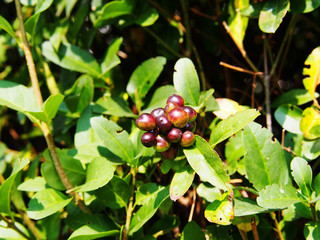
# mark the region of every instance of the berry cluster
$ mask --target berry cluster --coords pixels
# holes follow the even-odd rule
[[[141,114],[136,120],[136,124],[141,130],[148,131],[142,135],[141,140],[142,144],[147,147],[152,147],[161,154],[163,158],[171,160],[177,156],[180,147],[189,147],[194,143],[195,139],[193,132],[196,130],[196,121],[197,113],[192,107],[184,106],[184,99],[180,96],[176,94],[172,94],[167,100],[165,108],[158,108],[153,110],[151,114],[145,113]]]

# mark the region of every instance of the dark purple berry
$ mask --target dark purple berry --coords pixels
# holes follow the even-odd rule
[[[156,151],[159,152],[163,152],[169,149],[171,145],[168,141],[163,135],[159,134],[158,136],[157,134],[156,140],[156,144],[153,146]]]
[[[176,103],[172,102],[168,102],[170,103],[167,103],[164,109],[167,114],[169,112],[176,107],[179,107]]]
[[[164,109],[165,108],[156,108],[158,109],[154,109],[151,113],[152,116],[156,119],[161,116],[163,116],[167,115],[167,114]]]
[[[156,136],[155,134],[150,132],[147,132],[143,134],[141,138],[141,140],[142,144],[146,147],[151,147],[155,145],[156,143]]]
[[[171,147],[167,150],[163,152],[160,153],[163,158],[168,160],[172,160],[175,159],[178,153],[178,149],[179,151],[178,147],[180,146],[176,145],[171,145]]]
[[[176,94],[174,94],[170,96],[167,100],[167,105],[169,102],[173,102],[175,103],[180,107],[184,106],[184,99],[180,96]]]
[[[175,143],[179,142],[181,138],[182,134],[182,131],[180,129],[176,128],[173,128],[168,132],[167,137],[167,138],[170,142]]]
[[[183,131],[189,131],[194,132],[196,129],[196,122],[195,121],[193,122],[188,122],[184,128],[183,127]]]
[[[156,123],[160,131],[164,132],[168,131],[172,128],[172,124],[168,117],[164,116],[161,116],[156,119]]]
[[[150,114],[146,113],[142,113],[136,120],[136,124],[141,130],[148,131],[152,130],[156,128],[156,121],[154,117]]]
[[[174,127],[178,128],[182,128],[185,127],[188,122],[189,118],[188,113],[184,111],[182,107],[177,107],[173,109],[168,113],[168,117],[171,121]]]
[[[180,144],[182,147],[187,147],[191,146],[194,142],[195,141],[195,137],[193,133],[190,131],[185,131],[182,135],[181,139]]]
[[[187,106],[184,106],[183,109],[187,112],[189,117],[189,121],[192,122],[195,120],[196,120],[197,114],[195,110],[191,107]]]

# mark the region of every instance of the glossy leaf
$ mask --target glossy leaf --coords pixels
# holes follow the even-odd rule
[[[320,47],[318,47],[313,50],[306,60],[304,64],[306,66],[303,70],[303,75],[306,75],[307,77],[303,79],[303,83],[305,88],[313,98],[316,98],[315,94],[316,88],[320,83]]]
[[[126,89],[129,95],[136,103],[141,101],[147,94],[151,87],[152,87],[162,71],[164,66],[166,63],[166,59],[163,57],[155,57],[157,58],[152,58],[145,61],[139,66],[138,66],[132,74],[130,78]]]
[[[105,206],[110,208],[113,209],[119,209],[127,206],[127,202],[128,202],[131,195],[131,189],[129,185],[122,179],[117,176],[114,176],[108,183],[108,184],[99,189],[95,190],[95,195],[103,202]]]
[[[42,177],[35,177],[34,179],[30,179],[26,180],[23,182],[18,186],[18,190],[21,191],[35,192],[43,190],[46,188],[46,183],[44,178]]]
[[[200,227],[196,222],[192,221],[190,222],[188,222],[186,226],[184,228],[182,232],[181,240],[196,240],[194,239],[200,240],[204,240],[206,239],[204,233]]]
[[[283,104],[302,105],[306,103],[310,102],[313,100],[311,96],[307,90],[305,89],[292,89],[287,92],[283,93],[272,102],[271,107],[276,108]],[[320,95],[317,93],[315,93],[315,97],[317,97]]]
[[[198,76],[194,65],[190,59],[186,58],[180,58],[176,63],[174,67],[175,72],[174,73],[173,78],[174,86],[178,93],[184,98],[185,102],[185,103],[190,104],[194,106],[197,106],[199,102],[200,92],[200,85]]]
[[[157,20],[159,16],[158,12],[157,11],[153,6],[152,8],[148,2],[141,1],[143,2],[135,3],[137,4],[136,7],[138,9],[138,13],[136,14],[135,12],[134,17],[134,23],[139,25],[143,27],[145,27],[153,25]]]
[[[227,182],[230,180],[228,176],[223,168],[222,162],[218,155],[204,139],[196,135],[195,137],[196,141],[193,147],[182,149],[190,165],[193,169],[200,177],[202,181],[206,181],[217,187],[221,189],[228,190]]]
[[[320,226],[319,222],[315,222],[309,221],[311,222],[306,223],[304,227],[304,236],[306,240],[312,240],[319,239],[320,237]]]
[[[217,98],[216,101],[218,105],[218,109],[216,109],[213,113],[218,117],[221,119],[226,119],[231,116],[240,111],[247,109],[247,107],[240,105],[237,102],[230,99],[224,98]]]
[[[53,189],[44,189],[44,190],[37,192],[30,200],[28,205],[28,209],[27,213],[30,218],[36,220],[44,218],[55,213],[63,208],[71,202],[72,198],[68,198],[63,194]]]
[[[115,170],[114,166],[112,166],[110,162],[109,162],[105,159],[101,157],[97,157],[90,162],[87,168],[86,175],[86,181],[83,185],[79,186],[75,189],[75,192],[86,192],[95,190],[107,184],[112,178]]]
[[[49,41],[44,41],[41,46],[42,54],[49,60],[63,68],[73,71],[84,73],[97,77],[101,74],[101,70],[99,65],[92,55],[88,51],[81,49],[77,46],[66,43],[60,45],[58,52],[56,52]]]
[[[126,162],[130,163],[133,159],[134,155],[134,151],[132,142],[130,141],[128,133],[115,123],[113,121],[106,119],[102,117],[94,117],[90,119],[91,125],[94,130],[103,141],[105,147]]]
[[[249,110],[244,110],[236,113],[232,116],[231,116],[227,119],[223,120],[215,126],[211,133],[209,142],[212,147],[216,146],[219,143],[225,140],[243,128],[261,114],[257,110],[253,109],[247,109]]]
[[[158,192],[162,190],[163,188],[155,183],[151,182],[147,183],[146,183],[139,187],[139,188],[136,193],[136,204],[139,205],[144,205],[148,203],[149,199],[153,196],[155,196]]]
[[[118,96],[103,96],[96,101],[94,106],[93,107],[93,111],[97,113],[99,113],[116,116],[121,117],[134,117],[136,116],[131,110],[129,107],[127,102],[122,98]]]
[[[83,183],[85,179],[86,173],[80,161],[76,159],[72,156],[68,154],[68,149],[59,150],[61,149],[56,149],[58,155],[63,168],[66,174],[73,186],[76,186]],[[49,152],[47,149],[43,154],[43,155],[46,160],[41,166],[41,174],[45,179],[47,184],[54,188],[58,190],[66,190],[66,189],[56,171]]]
[[[307,13],[313,11],[320,6],[320,2],[317,0],[303,0],[305,1],[297,0],[290,0],[290,9],[292,12],[299,13]]]
[[[215,89],[210,89],[206,91],[202,91],[200,94],[199,103],[198,107],[194,106],[194,108],[195,110],[200,109],[205,107],[205,111],[207,112],[211,112],[216,110],[219,109],[218,103],[217,102],[213,96],[214,90]]]
[[[262,213],[268,211],[268,210],[264,208],[257,205],[256,201],[249,198],[234,198],[234,215],[239,217],[241,216],[245,216],[257,214]]]
[[[264,189],[259,192],[259,196],[257,200],[258,205],[264,208],[273,209],[283,209],[295,203],[302,202],[302,199],[299,198],[297,194],[297,189],[289,185],[284,185],[272,184],[274,185],[269,185]]]
[[[247,27],[249,19],[248,17],[241,14],[241,9],[246,9],[249,5],[249,0],[243,0],[241,1],[230,1],[228,11],[230,15],[228,20],[228,24],[230,29],[230,33],[237,46],[243,49],[243,41]]]
[[[300,128],[303,133],[304,137],[308,139],[309,140],[313,140],[320,137],[320,113],[317,109],[312,107],[309,107],[305,109],[302,114],[302,118],[300,124]]]
[[[258,18],[262,9],[264,5],[264,2],[251,2],[247,8],[245,8],[241,9],[240,12],[241,15],[246,16],[252,18]]]
[[[225,153],[227,166],[226,167],[227,170],[229,175],[233,174],[237,171],[238,167],[238,161],[243,157],[246,152],[243,146],[243,142],[242,137],[244,132],[240,131],[235,134],[236,135],[231,136],[225,146]]]
[[[24,159],[20,160],[16,160],[16,161],[15,165],[11,174],[0,186],[0,213],[10,214],[11,213],[11,209],[10,205],[11,201],[11,193],[12,189],[15,179],[19,173],[25,167],[29,164],[29,160],[27,159]]]
[[[302,155],[308,159],[312,160],[318,158],[316,157],[320,156],[320,140],[318,137],[317,139],[310,141],[303,141],[302,144]]]
[[[166,188],[162,187],[162,189],[156,194],[151,196],[149,200],[149,201],[138,210],[132,218],[130,225],[129,232],[130,235],[142,228],[142,227],[156,212],[160,206],[162,202],[168,198],[169,196],[169,189],[167,186]]]
[[[24,237],[15,230],[13,228],[9,228],[7,227],[7,223],[2,220],[0,222],[0,230],[1,228],[0,235],[0,239],[11,240],[23,240],[28,239]],[[30,236],[27,229],[22,224],[17,221],[16,221],[12,224],[14,224],[16,228],[23,232],[26,236],[30,237]]]
[[[103,60],[101,63],[101,68],[102,72],[101,76],[98,77],[103,78],[104,78],[106,73],[111,69],[118,65],[121,62],[117,54],[119,50],[123,40],[122,38],[115,38],[110,44]]]
[[[170,187],[170,196],[171,200],[175,201],[179,198],[185,194],[190,187],[193,181],[195,173],[193,169],[189,166],[187,166],[177,171],[174,175],[171,182]]]
[[[243,139],[244,147],[247,153],[244,158],[247,174],[249,180],[254,186],[258,190],[262,190],[265,186],[273,184],[289,184],[289,172],[284,152],[280,144],[277,140],[272,140],[272,135],[267,129],[263,128],[259,124],[255,123],[250,123],[247,127],[246,125],[243,135]],[[274,170],[276,165],[277,171]]]
[[[289,9],[290,3],[289,5],[289,0],[268,0],[264,5],[260,13],[259,20],[259,25],[260,29],[264,32],[271,33],[273,33],[277,30],[286,14]]]
[[[13,29],[9,22],[3,17],[0,14],[0,29],[3,29],[5,31],[18,42],[19,42],[19,39],[17,38]]]
[[[299,108],[293,105],[285,104],[287,105],[282,105],[276,109],[275,114],[275,118],[277,121],[282,127],[284,129],[289,132],[300,134],[302,133],[300,129],[300,123],[302,116],[302,110]]]
[[[198,187],[197,188],[197,194],[202,198],[209,202],[213,202],[215,200],[220,198],[221,196],[221,194],[220,189],[217,188],[207,183],[200,183]]]
[[[307,161],[300,157],[296,157],[292,160],[291,165],[292,174],[293,176],[295,181],[298,185],[301,190],[302,193],[310,199],[311,199],[312,189],[311,184],[312,186],[312,170],[310,166]]]
[[[214,201],[209,205],[207,207],[205,210],[204,215],[206,219],[210,222],[222,225],[230,225],[231,221],[234,217],[233,200],[233,190],[226,192],[218,199]]]

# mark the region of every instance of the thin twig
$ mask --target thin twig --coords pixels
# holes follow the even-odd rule
[[[272,219],[274,222],[275,227],[278,234],[278,236],[280,240],[284,240],[284,238],[281,230],[277,219],[276,218],[276,214],[274,212],[270,212],[270,215]]]
[[[252,86],[251,95],[251,108],[254,108],[255,96],[254,92],[256,87],[256,75],[254,75],[253,78]]]
[[[255,190],[247,187],[237,186],[232,188],[235,190],[242,190],[253,193],[254,194],[258,196],[259,196],[259,192],[258,192]]]
[[[26,213],[20,210],[18,210],[21,216],[24,223],[25,224],[29,227],[28,228],[32,233],[36,239],[42,239],[43,237],[42,238],[41,234],[38,229],[35,225],[35,223],[30,219]]]
[[[201,60],[201,59],[195,46],[193,44],[193,52],[197,62],[199,70],[198,68],[198,70],[200,78],[202,89],[204,91],[206,91],[207,87],[206,89],[206,78],[204,72],[203,66]]]
[[[183,14],[184,20],[184,25],[186,29],[186,33],[185,31],[186,37],[186,43],[185,56],[190,57],[192,52],[192,42],[191,33],[189,17],[188,10],[188,6],[187,1],[189,0],[180,0],[180,2]]]
[[[24,52],[31,80],[32,85],[36,100],[37,104],[39,107],[43,104],[43,100],[40,88],[35,66],[32,55],[30,47],[26,37],[26,33],[23,19],[21,5],[19,0],[15,0],[16,9],[18,17],[22,40],[21,45],[22,49]],[[56,170],[62,182],[67,189],[68,190],[72,189],[73,187],[70,181],[65,173],[60,161],[58,155],[56,151],[55,144],[50,131],[49,127],[46,123],[42,122],[41,127],[43,133],[47,143],[50,154]],[[83,212],[89,213],[90,209],[84,204],[80,197],[77,193],[72,192],[70,193],[75,199],[76,203]]]
[[[259,240],[259,236],[257,228],[256,221],[255,217],[253,216],[251,219],[251,225],[253,233],[254,239],[255,240]]]
[[[192,203],[189,215],[188,222],[191,222],[193,218],[194,211],[196,203],[196,197],[197,193],[196,192],[196,188],[193,188],[193,196]]]
[[[255,72],[245,69],[244,68],[235,66],[224,62],[223,62],[218,63],[222,66],[232,69],[239,72],[250,74],[255,76],[256,75],[262,75],[265,73],[261,72]]]
[[[7,224],[7,228],[11,228],[12,229],[22,236],[22,237],[26,239],[30,239],[30,237],[29,237],[17,227],[13,221],[8,219],[1,214],[0,213],[0,218]]]
[[[272,132],[272,119],[271,110],[270,91],[270,78],[272,74],[269,73],[268,66],[268,62],[266,42],[266,38],[263,39],[265,39],[264,50],[264,76],[263,83],[264,81],[265,99],[266,117],[266,124],[269,131]],[[274,63],[273,67],[275,65]]]

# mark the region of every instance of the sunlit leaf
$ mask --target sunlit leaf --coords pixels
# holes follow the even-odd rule
[[[300,124],[300,129],[303,133],[304,137],[308,139],[309,140],[313,140],[320,137],[320,113],[318,109],[311,107],[309,107],[305,109],[302,114],[302,118]]]
[[[171,200],[175,201],[179,198],[185,194],[191,185],[193,181],[195,173],[193,169],[189,166],[187,166],[177,171],[174,175],[171,182],[170,187],[170,196]]]
[[[226,119],[232,115],[233,115],[239,111],[241,111],[247,109],[248,107],[240,105],[237,102],[230,99],[224,98],[217,98],[216,101],[218,105],[218,109],[212,112],[221,119]]]
[[[302,105],[306,103],[310,102],[313,100],[311,96],[306,89],[292,89],[287,92],[283,93],[272,102],[271,107],[276,108],[283,104]],[[319,93],[315,93],[315,97],[319,97]]]
[[[290,0],[290,9],[292,12],[299,13],[307,13],[313,11],[320,6],[320,1],[316,0],[302,0],[304,1],[298,0]]]
[[[3,17],[0,14],[0,29],[3,29],[4,30],[9,34],[18,42],[19,42],[19,39],[17,38],[13,29],[9,22]]]
[[[303,83],[306,90],[308,90],[309,94],[314,98],[316,97],[315,94],[316,88],[320,83],[320,47],[316,47],[311,53],[306,60],[304,64],[306,66],[303,70],[303,74],[307,76],[307,77],[303,79]]]
[[[293,105],[285,104],[287,105],[282,105],[276,109],[275,114],[275,118],[277,121],[282,127],[285,130],[293,133],[300,134],[302,133],[300,129],[300,123],[302,116],[302,110],[299,108]]]
[[[310,199],[311,198],[312,190],[312,186],[311,188],[312,182],[312,170],[310,166],[307,161],[300,157],[296,157],[291,161],[291,166],[292,174],[296,183],[297,183],[300,188],[302,193]]]
[[[306,240],[310,240],[319,239],[320,237],[320,226],[319,222],[317,222],[309,221],[311,222],[307,222],[304,227],[304,236]]]

